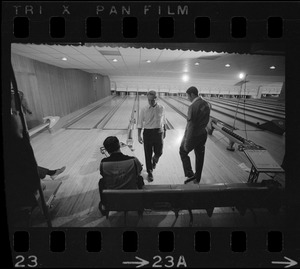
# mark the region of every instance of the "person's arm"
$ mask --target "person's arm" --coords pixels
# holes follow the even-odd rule
[[[167,124],[165,114],[165,109],[163,106],[163,111],[162,115],[163,119],[163,133],[164,131],[163,138],[167,137],[166,136]]]
[[[139,117],[138,126],[137,124],[138,130],[138,141],[141,145],[143,142],[143,140],[141,134],[142,129],[143,125],[144,117],[144,110],[142,109],[140,114]]]
[[[104,177],[103,172],[103,165],[102,161],[101,161],[99,169],[100,173],[101,176]]]
[[[101,197],[103,190],[104,188],[105,190],[105,183],[103,169],[103,164],[101,161],[99,169],[100,171],[100,175],[102,176],[99,181],[98,186],[99,186],[99,190],[101,202],[102,202],[102,197]]]
[[[141,134],[142,128],[138,128],[138,139],[139,143],[143,144],[141,143],[143,143],[143,138],[142,140]]]
[[[185,133],[184,140],[185,138],[184,145],[185,150],[188,150],[188,145],[191,141],[192,134],[193,132],[192,128],[193,116],[194,113],[193,112],[194,107],[191,104],[188,109],[187,122]]]

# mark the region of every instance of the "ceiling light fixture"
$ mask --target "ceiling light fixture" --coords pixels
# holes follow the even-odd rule
[[[226,64],[225,67],[230,67],[230,64]]]
[[[62,58],[63,61],[67,61],[67,58],[65,57]]]
[[[117,62],[118,60],[117,59],[113,59],[113,62]]]
[[[270,69],[275,69],[275,66],[271,66]]]
[[[148,60],[145,62],[150,63],[151,63],[151,60]]]
[[[194,64],[198,66],[200,64],[197,62]]]

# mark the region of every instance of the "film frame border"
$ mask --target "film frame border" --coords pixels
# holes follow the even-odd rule
[[[10,43],[71,43],[78,44],[98,42],[113,43],[181,42],[218,43],[269,43],[271,47],[284,47],[286,54],[286,75],[287,87],[294,87],[299,84],[299,79],[294,69],[295,59],[299,59],[299,34],[300,30],[299,15],[299,5],[291,3],[288,9],[285,2],[265,3],[260,4],[262,8],[258,11],[253,2],[242,3],[176,2],[100,2],[106,11],[115,5],[117,14],[107,12],[101,13],[101,38],[87,38],[85,31],[85,21],[87,17],[94,17],[96,3],[88,2],[83,11],[81,2],[56,2],[52,3],[38,2],[3,2],[2,36],[4,52],[10,52]],[[136,228],[132,227],[108,228],[89,228],[88,231],[101,231],[103,235],[103,251],[99,253],[82,252],[84,248],[82,241],[87,233],[86,229],[78,228],[28,229],[30,245],[30,249],[27,253],[27,258],[39,252],[40,266],[87,266],[85,259],[96,259],[90,265],[119,267],[121,261],[134,260],[135,255],[149,260],[155,256],[159,256],[159,252],[142,243],[142,247],[135,253],[124,253],[120,244],[123,232],[135,230],[140,234],[148,236],[149,241],[139,236],[140,240],[157,244],[157,234],[161,231],[174,231],[175,243],[175,248],[173,252],[178,256],[182,252],[186,258],[188,266],[243,266],[270,265],[271,260],[282,261],[284,256],[292,258],[299,254],[299,228],[293,220],[292,215],[299,206],[299,201],[296,190],[299,194],[299,183],[288,180],[286,192],[289,197],[290,213],[288,221],[292,226],[282,230],[284,242],[284,249],[278,253],[267,253],[263,242],[264,235],[271,230],[264,228],[167,228]],[[196,231],[211,231],[212,248],[209,253],[199,255],[191,250],[191,244],[187,247],[183,244],[179,248],[177,240],[190,242]],[[122,34],[122,22],[125,15],[120,12],[122,6],[131,6],[131,11],[136,8],[132,16],[138,18],[139,31],[136,38],[125,38]],[[58,258],[63,253],[52,253],[53,257],[49,257],[48,244],[51,231],[64,231],[67,240],[63,260],[66,264],[56,264]],[[246,231],[250,248],[242,255],[231,252],[228,238],[232,231]],[[159,38],[158,27],[154,31],[152,25],[156,25],[161,17],[174,17],[174,35],[170,38]],[[61,38],[50,38],[49,33],[49,17],[64,17],[66,27],[65,36]],[[230,31],[230,22],[232,17],[239,17],[246,18],[247,30],[246,36],[241,38],[233,38]],[[195,17],[210,17],[210,36],[203,38],[197,38],[193,29]],[[29,19],[29,25],[28,38],[17,38],[13,36],[14,17],[24,17]],[[278,38],[269,38],[267,34],[267,22],[269,14],[276,18],[282,18],[282,36]],[[299,115],[299,108],[288,105],[294,105],[292,93],[287,93],[287,115]],[[153,6],[157,5],[150,17],[150,10],[147,16],[136,11],[148,3]],[[188,5],[189,13],[186,17],[182,14],[172,14],[178,5]],[[290,169],[296,161],[288,157],[290,165],[287,170],[288,177],[296,178],[297,173]],[[9,228],[11,250],[15,258],[19,253],[13,253],[12,237],[15,230]],[[10,8],[14,5],[21,5],[17,16]],[[292,126],[297,123],[296,119],[287,117],[288,126]],[[9,60],[10,54],[3,56],[2,66],[6,65]],[[111,256],[122,255],[122,259],[111,262]],[[296,135],[291,132],[286,134],[289,139],[296,139]],[[287,146],[288,156],[292,156],[293,151]],[[114,242],[119,242],[119,249],[115,250]],[[69,247],[70,243],[76,247],[72,251]],[[169,255],[161,254],[162,258]],[[2,74],[6,75],[4,67]],[[69,6],[67,10],[63,5]],[[4,94],[4,99],[9,97]],[[26,11],[25,5],[29,6]]]
[[[136,263],[136,267],[143,262],[148,266],[157,267],[256,267],[258,266],[268,268],[272,266],[272,262],[281,261],[285,261],[283,257],[287,257],[297,262],[297,256],[299,252],[292,243],[294,236],[293,231],[282,231],[284,242],[282,251],[270,251],[267,246],[268,234],[270,231],[266,229],[262,229],[248,228],[244,229],[224,228],[193,228],[189,229],[183,228],[141,228],[124,227],[120,228],[91,228],[87,230],[80,228],[57,228],[50,231],[43,228],[39,228],[29,229],[31,249],[27,252],[15,252],[15,259],[16,263],[28,265],[33,265],[35,260],[40,265],[48,267],[81,267],[85,268],[92,267],[125,267],[129,268]],[[122,243],[123,233],[134,230],[140,239],[139,244],[140,246],[137,251],[124,251]],[[232,232],[240,231],[241,230],[246,233],[247,249],[241,252],[232,250],[230,245]],[[66,237],[65,250],[55,252],[50,251],[50,234],[55,231],[64,232]],[[86,233],[91,232],[101,232],[102,236],[101,250],[92,252],[87,251],[86,244]],[[168,231],[173,233],[175,246],[173,251],[159,251],[159,233]],[[195,251],[195,233],[200,232],[210,232],[210,251]],[[59,262],[55,259],[62,258]]]

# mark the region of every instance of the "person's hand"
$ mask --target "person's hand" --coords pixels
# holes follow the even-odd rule
[[[141,136],[138,136],[138,142],[141,144],[143,144],[143,140]]]
[[[164,140],[166,136],[166,130],[164,130],[163,137]]]

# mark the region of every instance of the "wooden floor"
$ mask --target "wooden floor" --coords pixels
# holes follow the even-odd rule
[[[61,180],[62,184],[58,191],[51,210],[52,222],[54,227],[113,227],[124,225],[122,213],[112,212],[108,221],[98,212],[99,195],[97,183],[100,177],[99,168],[100,161],[105,156],[100,153],[100,149],[106,136],[114,135],[118,137],[120,141],[126,143],[127,131],[125,126],[129,124],[134,98],[130,96],[117,110],[103,129],[92,127],[100,118],[95,120],[95,111],[87,115],[74,124],[74,128],[60,129],[54,133],[44,132],[32,138],[31,142],[38,165],[53,169],[66,166],[66,170],[55,180]],[[207,139],[204,166],[200,184],[217,183],[226,183],[247,182],[251,165],[244,153],[237,150],[233,152],[226,150],[229,141],[220,133],[216,131]],[[164,143],[163,154],[154,172],[154,183],[149,183],[146,179],[145,165],[142,173],[146,184],[182,184],[185,179],[179,154],[179,148],[185,125],[185,119],[161,101],[166,108],[166,116],[175,129],[168,130]],[[268,212],[262,213],[261,224],[254,224],[251,213],[243,217],[229,209],[216,208],[211,219],[206,215],[205,211],[195,211],[194,226],[242,226],[265,225],[280,223],[280,216],[271,216]],[[188,226],[189,216],[187,212],[181,212],[178,220],[174,223],[175,217],[173,212],[147,212],[143,220],[139,220],[136,214],[133,212],[128,215],[128,226],[155,227]],[[285,151],[285,137],[265,131],[260,130],[253,132],[247,132],[248,138],[267,149],[278,163],[281,165]],[[122,149],[122,153],[136,156],[141,162],[145,164],[143,146],[137,142],[137,129],[133,135],[135,151],[130,151],[127,147]],[[33,226],[46,226],[43,217],[37,208],[32,221]],[[140,109],[147,104],[146,97],[140,97]],[[106,110],[109,105],[112,107],[118,104],[118,99],[104,105]],[[284,185],[284,175],[280,175],[277,179]],[[267,175],[261,174],[259,180],[271,178]],[[190,153],[191,160],[194,168],[194,153]],[[240,131],[240,135],[245,136],[245,131]],[[80,125],[85,126],[86,129],[81,129]],[[52,180],[46,177],[45,181]],[[87,124],[92,119],[92,124]]]

